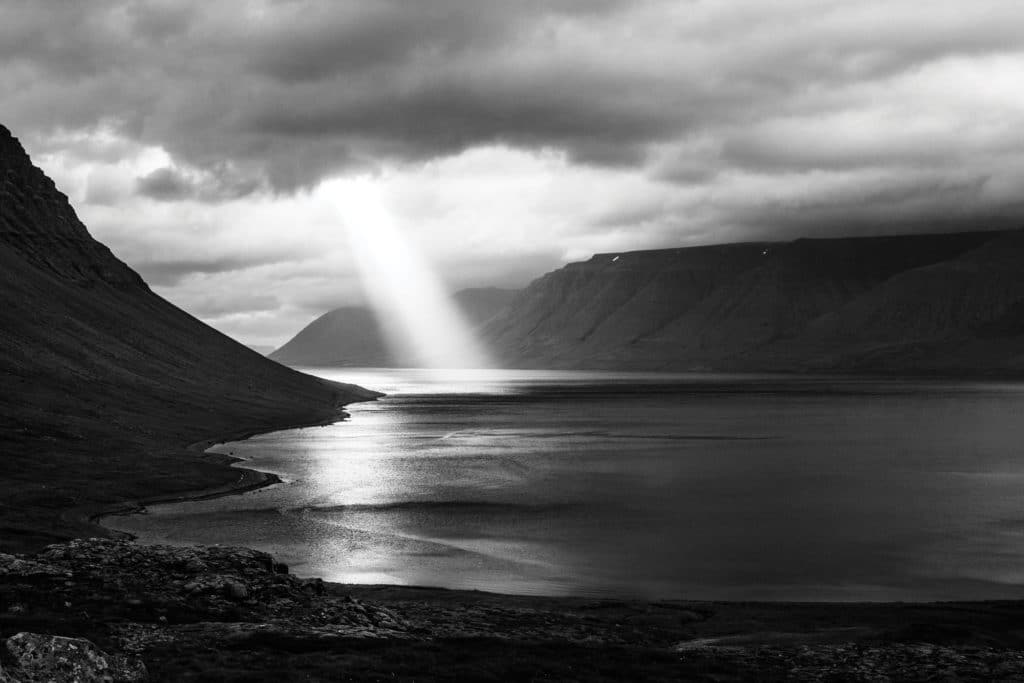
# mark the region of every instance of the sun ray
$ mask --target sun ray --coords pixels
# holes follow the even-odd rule
[[[483,368],[491,366],[488,355],[459,310],[433,266],[406,235],[388,210],[379,190],[369,181],[357,183],[356,192],[347,192],[338,199],[353,256],[369,303],[376,312],[393,350],[399,358],[425,368]]]

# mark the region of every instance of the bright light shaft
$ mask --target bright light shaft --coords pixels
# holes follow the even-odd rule
[[[368,299],[378,315],[392,348],[400,359],[409,359],[423,368],[485,368],[491,365],[486,354],[432,266],[404,234],[387,209],[377,189],[366,183],[359,187],[357,193],[347,193],[339,198],[339,208],[343,214],[352,252]]]

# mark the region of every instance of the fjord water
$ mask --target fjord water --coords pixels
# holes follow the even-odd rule
[[[1008,383],[752,376],[610,374],[585,372],[336,370],[313,373],[385,391],[387,398],[350,406],[351,420],[329,426],[282,431],[215,448],[246,459],[244,466],[278,474],[285,483],[258,491],[205,501],[152,506],[147,514],[107,519],[108,524],[154,542],[248,545],[274,553],[298,574],[339,582],[411,584],[519,593],[718,599],[845,600],[1024,598],[1024,384]]]

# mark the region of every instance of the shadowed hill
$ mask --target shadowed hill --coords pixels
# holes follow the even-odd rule
[[[221,458],[196,456],[182,450],[187,443],[217,436],[327,420],[339,414],[344,403],[373,396],[371,392],[306,376],[267,360],[202,323],[151,292],[139,276],[91,236],[52,181],[34,166],[16,139],[0,125],[0,467],[0,548],[26,547],[81,531],[81,515],[70,512],[111,502],[229,483],[238,479],[240,471],[225,468]]]
[[[1024,234],[1015,232],[978,232],[953,234],[837,239],[804,239],[786,243],[755,243],[598,255],[584,263],[570,264],[535,281],[483,330],[485,340],[508,366],[691,370],[921,372],[998,372],[1024,369],[1015,350],[1014,337],[1021,337],[1024,276],[1017,265],[1024,256]]]
[[[995,236],[981,245],[954,258],[904,271],[809,324],[787,347],[772,351],[814,358],[817,365],[845,370],[966,372],[980,374],[1004,371],[1015,374],[1024,372],[1024,238],[1024,232],[1013,232]]]
[[[402,367],[415,365],[415,360],[401,357],[389,347],[386,334],[373,311],[365,307],[352,306],[335,309],[316,319],[280,348],[268,356],[274,360],[294,366],[335,366]],[[459,291],[452,296],[465,320],[471,327],[478,327],[502,311],[515,294],[515,290],[492,288],[472,288]]]
[[[387,366],[393,364],[392,355],[388,348],[385,335],[374,313],[369,308],[354,306],[337,308],[321,316],[308,325],[286,344],[271,353],[269,357],[279,362],[297,366]]]
[[[761,262],[765,245],[741,244],[721,246],[597,255],[587,262],[570,264],[533,282],[513,300],[503,314],[489,321],[483,328],[484,341],[508,364],[534,366],[586,366],[600,356],[626,349],[638,339],[656,331],[704,300],[725,283]]]

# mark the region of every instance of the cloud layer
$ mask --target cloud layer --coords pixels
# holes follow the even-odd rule
[[[91,229],[174,300],[248,342],[278,343],[321,307],[358,297],[340,225],[361,218],[337,201],[369,188],[406,232],[442,265],[454,284],[519,284],[562,260],[601,251],[744,239],[1024,225],[1020,188],[1024,185],[1024,6],[1003,0],[909,0],[732,2],[660,0],[533,0],[317,1],[48,3],[0,0],[0,116],[74,198]]]

